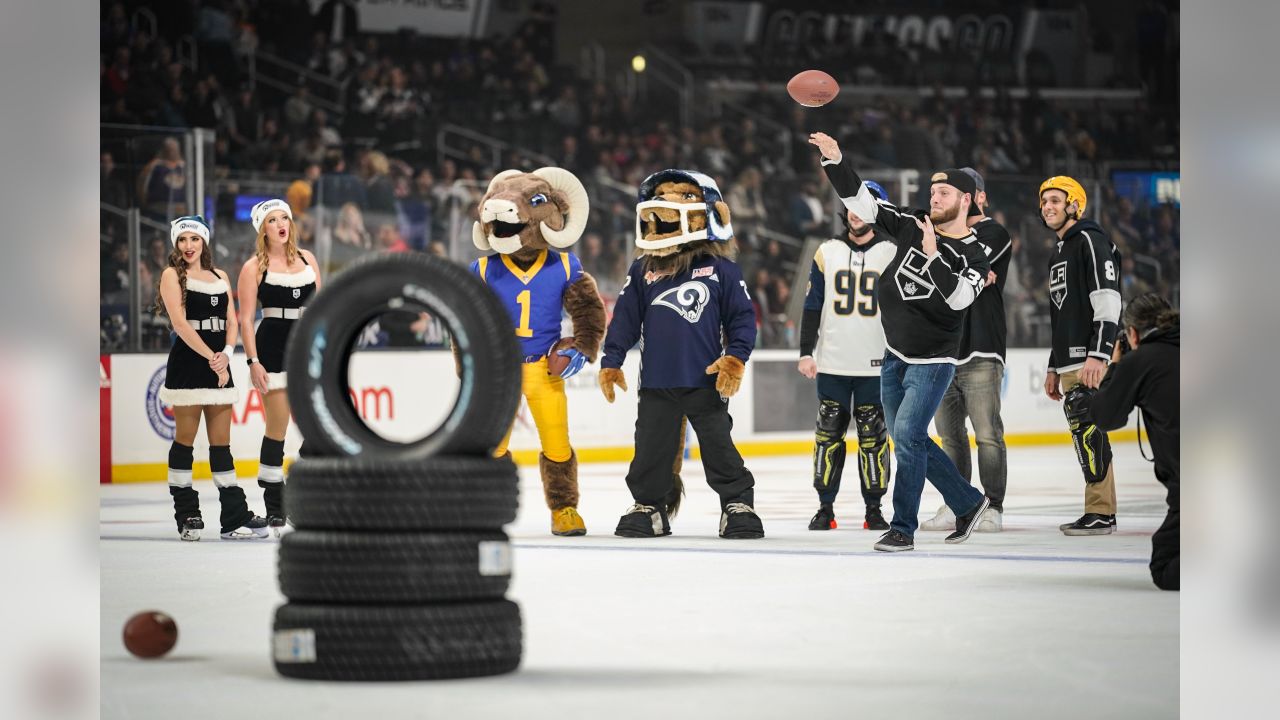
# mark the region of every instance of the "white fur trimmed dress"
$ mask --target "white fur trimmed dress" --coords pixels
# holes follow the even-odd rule
[[[238,400],[238,393],[230,379],[225,387],[219,388],[216,374],[209,366],[208,361],[180,338],[176,338],[169,354],[165,381],[159,392],[159,400],[171,406],[212,405],[232,404]],[[220,277],[214,281],[203,281],[187,277],[186,285],[185,314],[188,322],[212,350],[221,351],[226,343],[226,324],[227,310],[230,300],[228,284]]]
[[[268,390],[282,389],[287,386],[287,374],[284,367],[284,355],[289,333],[310,297],[316,291],[316,276],[313,268],[302,258],[305,265],[304,270],[294,273],[267,272],[258,284],[258,297],[263,310],[263,316],[255,332],[256,347],[259,360],[268,374]]]

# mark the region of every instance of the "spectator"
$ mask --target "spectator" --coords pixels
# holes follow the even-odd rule
[[[309,119],[314,108],[310,100],[309,89],[305,81],[300,79],[294,92],[284,105],[283,110],[283,117],[288,127],[292,130],[301,129]]]
[[[378,248],[383,251],[390,252],[407,252],[411,249],[404,241],[395,225],[388,223],[383,223],[378,230]]]
[[[332,235],[336,241],[351,246],[362,248],[373,248],[372,238],[365,227],[363,216],[359,207],[354,202],[347,202],[341,206],[337,222]]]
[[[117,171],[113,155],[109,152],[102,152],[100,159],[100,201],[112,205],[118,208],[126,208],[131,206],[127,182]]]
[[[321,6],[315,18],[315,26],[324,39],[328,40],[335,44],[339,44],[359,34],[359,22],[357,10],[351,0],[326,0]]]
[[[143,198],[143,207],[151,215],[165,219],[187,214],[186,201],[186,168],[179,143],[176,138],[170,137],[163,141],[157,154],[143,169],[139,176],[138,185],[138,196]]]
[[[361,161],[361,176],[364,183],[366,199],[364,207],[367,211],[391,214],[395,212],[395,202],[394,187],[389,176],[390,164],[385,154],[375,150],[365,154]]]

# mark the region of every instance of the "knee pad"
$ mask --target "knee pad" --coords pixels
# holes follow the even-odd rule
[[[1078,385],[1064,395],[1064,410],[1072,436],[1073,447],[1087,483],[1097,483],[1105,479],[1112,460],[1112,451],[1107,434],[1093,423],[1090,411],[1090,405],[1095,391],[1082,385]]]
[[[284,480],[283,468],[284,450],[284,441],[264,437],[261,445],[260,456],[259,479],[260,483],[278,483]]]
[[[181,487],[190,488],[192,483],[193,447],[173,442],[170,447],[168,459],[168,483],[171,487]]]
[[[846,408],[834,401],[823,399],[820,404],[817,419],[816,439],[814,455],[814,486],[819,492],[838,489],[846,456],[846,448],[844,440],[850,420],[850,414]]]
[[[210,467],[215,485],[220,488],[238,487],[233,458],[229,446],[210,446]]]
[[[876,404],[864,404],[856,407],[854,416],[859,442],[859,471],[864,487],[869,490],[883,490],[887,488],[891,471],[891,464],[883,406]]]

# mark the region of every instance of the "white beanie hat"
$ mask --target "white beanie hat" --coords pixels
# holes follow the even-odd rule
[[[277,210],[282,210],[291,221],[293,218],[291,208],[285,200],[277,199],[271,199],[259,203],[253,206],[251,210],[251,219],[255,232],[260,232],[261,226],[268,214]]]
[[[171,242],[175,247],[180,235],[185,232],[190,232],[202,237],[208,244],[211,234],[211,230],[206,220],[202,216],[197,215],[193,216],[186,216],[180,217],[172,221],[170,230]]]

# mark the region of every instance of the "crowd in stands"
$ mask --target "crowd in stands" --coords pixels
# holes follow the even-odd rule
[[[139,2],[104,2],[101,38],[102,122],[214,129],[215,211],[222,262],[239,264],[250,253],[248,223],[234,221],[234,188],[250,177],[274,178],[292,207],[306,247],[324,244],[333,263],[376,249],[435,252],[461,261],[470,257],[470,218],[489,176],[506,167],[537,167],[539,155],[571,170],[587,185],[593,204],[589,228],[575,249],[609,300],[616,293],[633,254],[635,184],[665,166],[696,168],[716,178],[731,208],[743,269],[759,311],[764,347],[794,346],[796,329],[787,319],[806,237],[829,237],[837,226],[832,197],[807,138],[811,130],[827,130],[867,169],[972,166],[987,176],[994,209],[1016,237],[1014,268],[1007,290],[1013,344],[1039,342],[1036,319],[1047,316],[1047,258],[1051,234],[1035,224],[1035,189],[1043,177],[1066,168],[1084,178],[1101,176],[1112,159],[1176,163],[1179,127],[1176,105],[1105,103],[1073,104],[1028,98],[943,99],[939,93],[913,104],[885,98],[807,111],[776,90],[761,89],[716,118],[696,113],[694,125],[683,127],[664,104],[638,108],[618,87],[579,78],[574,69],[554,64],[554,17],[543,7],[509,37],[475,41],[350,32],[335,38],[331,2],[312,15],[309,3],[206,0],[156,8],[158,32],[154,38],[134,20]],[[117,207],[139,207],[156,222],[187,212],[184,153],[176,135],[150,135],[145,142],[108,143],[104,129],[101,200]],[[1178,209],[1172,205],[1145,207],[1114,196],[1104,178],[1096,208],[1125,255],[1126,296],[1151,288],[1168,295],[1178,279]],[[245,59],[256,50],[270,51],[344,87],[339,108],[323,108],[304,77],[290,93],[251,83]],[[102,288],[105,305],[118,306],[130,280],[123,222],[103,211]],[[524,151],[506,151],[496,162],[484,144],[460,142],[447,154],[436,145],[437,132],[447,124],[487,134]],[[144,236],[142,284],[148,298],[167,251],[167,238]],[[193,36],[201,59],[194,65],[179,58],[178,37]]]

